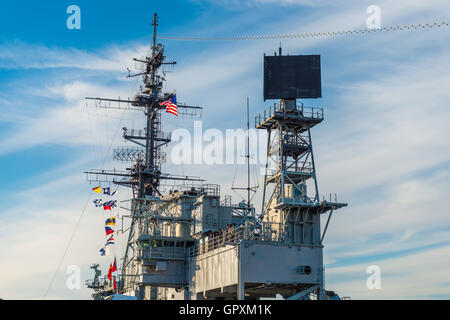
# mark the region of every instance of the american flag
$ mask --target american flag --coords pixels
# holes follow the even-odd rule
[[[166,107],[166,112],[173,114],[177,116],[178,116],[176,101],[176,95],[173,96],[173,97],[168,100],[161,102],[160,105]]]

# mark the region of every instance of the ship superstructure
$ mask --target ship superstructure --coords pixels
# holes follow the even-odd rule
[[[199,178],[167,174],[162,171],[163,147],[170,142],[170,134],[162,131],[162,113],[165,109],[163,102],[171,99],[175,93],[164,93],[162,89],[163,77],[157,72],[162,65],[175,63],[165,61],[164,47],[156,42],[158,19],[155,13],[153,23],[154,30],[151,56],[135,60],[145,66],[141,72],[128,76],[143,76],[143,85],[135,98],[127,100],[96,98],[86,98],[100,106],[110,106],[115,102],[121,108],[144,111],[147,124],[145,130],[124,129],[123,138],[136,144],[136,148],[115,149],[114,156],[118,160],[133,160],[133,165],[125,171],[92,170],[87,173],[89,181],[110,182],[131,188],[133,192],[129,214],[124,216],[131,220],[117,289],[113,291],[110,283],[99,281],[96,264],[96,279],[87,285],[96,290],[93,297],[102,298],[114,292],[143,299],[184,299],[188,300],[273,298],[278,294],[287,299],[303,299],[308,298],[327,299],[337,297],[324,288],[323,240],[332,212],[347,205],[336,201],[320,201],[314,161],[310,129],[323,121],[323,109],[305,107],[294,99],[283,99],[255,118],[255,128],[268,131],[266,174],[264,184],[262,212],[257,213],[250,201],[233,204],[229,197],[221,198],[220,185],[208,184]],[[195,114],[202,108],[178,104],[178,114]],[[161,182],[166,180],[180,181],[179,185],[167,190],[161,187]],[[320,215],[329,213],[325,228],[321,232]],[[307,191],[309,183],[312,187],[312,197]],[[250,193],[251,187],[245,189]]]

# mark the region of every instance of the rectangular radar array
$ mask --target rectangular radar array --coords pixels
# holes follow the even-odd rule
[[[264,100],[273,99],[321,98],[321,76],[320,55],[304,55],[278,56],[264,56]]]

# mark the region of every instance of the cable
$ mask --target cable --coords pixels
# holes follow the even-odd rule
[[[424,28],[442,27],[449,26],[448,22],[442,21],[444,22],[438,22],[422,24],[418,24],[384,27],[377,29],[369,29],[365,28],[350,30],[327,32],[308,33],[296,34],[266,35],[268,36],[261,35],[259,36],[248,36],[226,37],[188,37],[166,36],[160,36],[158,39],[184,41],[231,41],[254,40],[288,39],[303,38],[313,38],[329,36],[333,36],[357,34],[372,33],[387,31],[417,30],[419,28],[426,29]]]
[[[90,193],[85,204],[76,224],[68,243],[63,254],[63,255],[60,260],[56,270],[44,295],[44,300],[46,299],[49,292],[58,274],[61,267],[63,261],[68,251],[82,219],[86,211],[87,206],[90,201],[91,197]],[[102,170],[103,168],[113,144],[118,131],[119,131],[126,110],[123,110],[122,115],[119,122],[107,151],[103,160],[102,166]]]
[[[71,243],[75,235],[79,225],[87,207],[88,203],[90,202],[91,194],[90,194],[84,206],[82,213],[79,218],[72,234],[68,244],[66,247],[63,255],[59,262],[58,266],[54,274],[46,291],[44,296],[44,300],[46,299],[49,292],[57,275],[58,274],[61,267],[63,261],[67,253]]]
[[[88,197],[81,213],[76,224],[68,243],[62,256],[55,272],[44,295],[44,300],[46,299],[51,288],[60,270],[63,261],[69,249],[71,244],[80,224],[83,217],[86,211],[87,206],[90,201],[92,194],[91,196],[91,192]],[[124,118],[125,112],[127,110],[123,110],[120,120],[112,138],[111,142],[106,153],[102,163],[101,168],[103,169],[113,144]],[[137,88],[138,84],[138,80],[136,77],[133,90],[134,92]],[[115,247],[115,252],[117,255],[117,247]],[[117,241],[118,243],[118,238]]]

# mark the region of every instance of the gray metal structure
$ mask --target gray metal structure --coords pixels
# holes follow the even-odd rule
[[[287,299],[305,299],[313,296],[318,299],[329,299],[338,297],[324,289],[323,250],[323,238],[333,211],[347,205],[343,203],[320,201],[316,176],[310,129],[323,120],[323,109],[303,108],[293,100],[283,100],[268,111],[256,117],[256,128],[269,131],[267,160],[262,214],[257,215],[250,201],[233,204],[230,197],[221,198],[219,185],[207,184],[200,178],[172,176],[161,172],[162,147],[170,142],[170,135],[161,131],[161,103],[172,95],[162,93],[162,78],[157,71],[164,63],[164,48],[156,42],[157,17],[155,13],[153,23],[154,28],[152,56],[139,61],[145,64],[144,70],[136,75],[143,75],[144,86],[133,100],[90,98],[99,106],[144,111],[147,119],[147,128],[139,131],[124,129],[124,138],[139,145],[139,148],[124,148],[115,150],[114,157],[118,160],[135,162],[127,171],[95,170],[87,172],[89,181],[106,181],[133,188],[130,212],[126,217],[130,219],[126,248],[122,263],[117,293],[134,296],[140,299],[185,299],[189,300],[230,299],[246,300],[275,297],[278,293]],[[87,285],[94,289],[94,298],[102,298],[114,292],[109,283],[103,283],[103,290],[99,289],[101,283],[97,278]],[[167,179],[184,181],[170,190],[164,190],[159,182]],[[200,108],[179,105],[179,113],[187,112],[191,114]],[[329,212],[327,224],[321,234],[320,215]],[[307,182],[312,182],[314,195],[308,196]],[[271,160],[275,165],[274,170],[269,170]],[[246,189],[250,193],[250,185]]]

